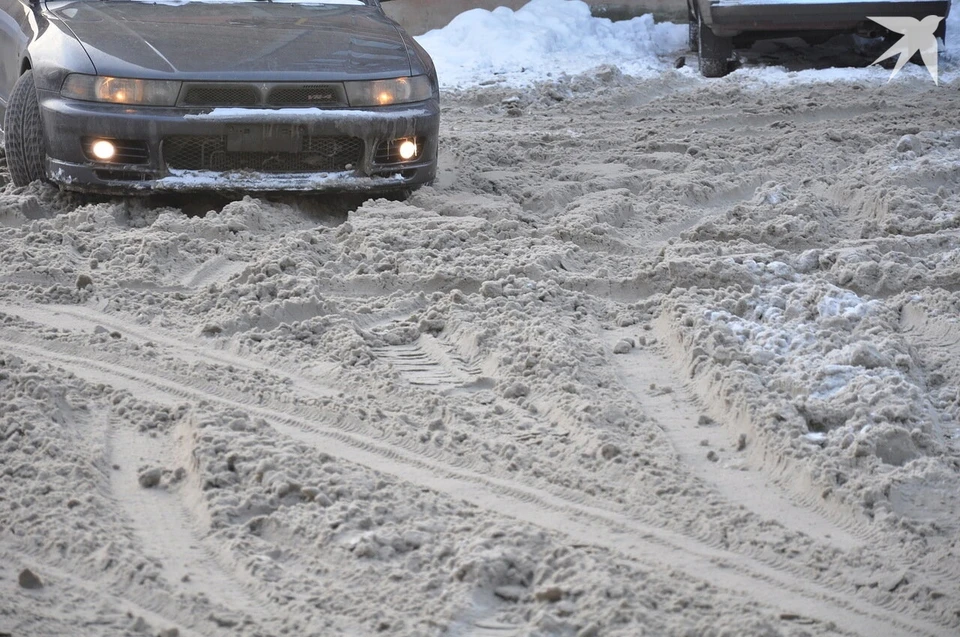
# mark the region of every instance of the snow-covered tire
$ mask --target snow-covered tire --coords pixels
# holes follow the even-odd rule
[[[704,25],[702,16],[698,15],[699,68],[702,75],[708,78],[722,77],[729,72],[729,60],[733,51],[731,37],[723,37],[715,35],[708,25]]]
[[[28,70],[19,78],[14,87],[7,107],[4,119],[5,146],[7,163],[13,183],[18,187],[25,186],[33,181],[46,179],[46,147],[38,98],[32,71]]]
[[[725,76],[728,72],[728,60],[724,58],[705,58],[701,55],[700,60],[699,68],[702,75],[707,78],[717,78]]]

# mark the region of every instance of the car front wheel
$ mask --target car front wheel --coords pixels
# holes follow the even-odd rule
[[[21,187],[34,181],[46,179],[45,163],[46,159],[46,147],[39,104],[32,71],[28,70],[16,82],[7,107],[4,119],[5,147],[7,162],[14,185]]]
[[[723,37],[715,35],[711,29],[704,23],[702,15],[698,15],[699,59],[699,66],[701,74],[708,78],[722,77],[729,72],[729,60],[733,51],[731,37]]]

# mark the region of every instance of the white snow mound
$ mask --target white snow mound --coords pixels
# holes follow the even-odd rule
[[[575,74],[603,64],[616,64],[623,72],[643,77],[668,68],[667,60],[658,57],[686,48],[687,25],[655,23],[651,15],[618,22],[591,16],[589,5],[579,0],[533,0],[517,11],[501,6],[493,11],[474,9],[461,14],[444,28],[431,31],[416,39],[430,53],[437,65],[441,83],[447,87],[474,85],[498,77],[512,84],[526,84],[554,77],[563,73]]]

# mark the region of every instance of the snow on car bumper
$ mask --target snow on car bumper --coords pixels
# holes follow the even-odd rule
[[[291,108],[287,109],[231,108],[134,107],[66,100],[55,94],[41,94],[41,108],[48,148],[47,174],[64,189],[97,192],[129,192],[163,190],[307,191],[311,190],[374,191],[394,190],[429,183],[436,175],[439,110],[438,99],[409,105],[356,109]],[[232,152],[225,141],[238,125],[273,131],[279,127],[307,143],[322,142],[315,155],[307,152],[285,153],[242,148],[243,159],[253,156],[261,165],[247,166],[221,160]],[[134,161],[98,161],[91,157],[84,141],[99,138],[137,143],[140,154]],[[170,140],[195,140],[213,140],[218,146],[214,152],[199,151],[185,164],[171,161]],[[413,161],[403,162],[381,153],[384,143],[399,138],[417,138],[421,152]],[[338,140],[348,140],[349,151],[343,151]],[[210,155],[221,161],[207,166]]]
[[[48,159],[48,170],[51,180],[65,189],[83,192],[122,193],[214,190],[219,191],[269,192],[289,191],[386,192],[428,183],[433,177],[425,178],[424,174],[435,175],[434,169],[408,169],[385,176],[366,177],[354,171],[305,173],[266,173],[246,170],[217,172],[211,171],[168,170],[168,176],[158,178],[149,174],[143,174],[140,180],[126,179],[119,180],[104,178],[103,171],[97,171],[86,166],[74,165]]]

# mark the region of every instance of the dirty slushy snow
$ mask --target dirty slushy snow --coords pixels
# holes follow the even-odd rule
[[[571,635],[956,635],[960,627],[960,321],[960,94],[956,78],[934,86],[922,69],[896,77],[854,69],[838,80],[808,81],[793,71],[764,69],[750,53],[744,67],[722,81],[707,81],[656,56],[639,78],[599,55],[593,68],[564,68],[559,54],[550,81],[465,82],[444,93],[438,182],[403,201],[324,196],[244,197],[207,204],[201,195],[91,201],[38,184],[0,191],[0,630],[15,635]],[[581,15],[584,42],[609,27]],[[490,42],[514,32],[489,22]],[[670,38],[650,42],[651,50],[670,50]]]

